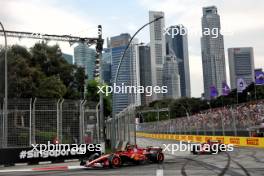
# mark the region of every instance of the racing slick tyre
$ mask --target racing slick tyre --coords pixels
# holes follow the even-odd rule
[[[193,155],[197,155],[199,153],[194,149],[192,150],[191,151],[191,152]]]
[[[121,166],[121,161],[120,157],[113,155],[114,156],[110,157],[109,161],[111,169],[112,168],[117,168]]]
[[[197,149],[199,150],[199,148],[195,146],[192,146],[191,152],[193,155],[197,155],[198,154]]]
[[[164,154],[159,152],[158,154],[157,152],[157,163],[162,163],[164,160]]]
[[[156,152],[158,153],[151,154],[150,157],[150,161],[154,162],[155,163],[162,163],[164,160],[164,154],[160,152]]]
[[[198,154],[197,151],[193,150],[195,151],[191,151],[193,155],[197,155]]]
[[[80,164],[80,166],[84,166],[85,165],[87,160],[85,159],[81,159]]]

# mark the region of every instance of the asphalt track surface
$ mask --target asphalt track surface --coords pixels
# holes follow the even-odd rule
[[[19,171],[15,172],[4,172],[7,170],[25,169],[27,168],[38,167],[63,166],[67,165],[76,166],[80,163],[77,162],[72,162],[57,164],[40,165],[30,166],[23,165],[10,167],[0,167],[0,176],[48,176],[46,175],[55,176],[104,176],[108,175],[115,176],[140,176],[142,175],[147,176],[152,175],[163,176],[170,175],[189,176],[193,175],[198,176],[222,176],[226,175],[235,176],[264,176],[264,149],[248,148],[236,148],[231,152],[225,152],[215,155],[193,155],[188,152],[177,152],[173,154],[170,152],[166,151],[165,156],[165,160],[163,164],[147,164],[135,166],[124,166],[120,168],[114,169],[75,169],[64,171],[39,171],[23,172]],[[146,146],[150,145],[155,146],[163,146],[163,144],[174,144],[178,142],[174,141],[169,141],[152,139],[142,138],[138,138],[137,142],[139,146]]]

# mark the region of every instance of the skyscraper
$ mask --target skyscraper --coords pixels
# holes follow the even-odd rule
[[[150,51],[150,47],[148,46],[140,46],[138,47],[139,61],[140,79],[140,86],[144,86],[144,88],[145,88],[152,85],[151,78],[151,62]],[[151,96],[147,96],[146,93],[142,93],[141,96],[141,105],[146,105],[150,103],[151,101]]]
[[[117,79],[116,85],[121,87],[123,83],[124,86],[137,86],[138,77],[137,76],[137,69],[138,71],[137,65],[135,49],[134,45],[132,44],[127,51],[125,55],[122,63],[120,67],[119,72]],[[131,37],[129,34],[122,34],[117,36],[111,37],[110,42],[111,49],[112,63],[111,71],[112,77],[112,81],[116,80],[115,79],[117,68],[123,53]],[[138,95],[136,95],[132,93],[114,93],[113,96],[113,116],[120,112],[131,104],[135,104],[137,100]]]
[[[150,40],[151,60],[151,66],[152,86],[162,86],[163,80],[162,82],[163,65],[166,54],[165,39],[165,35],[163,35],[163,31],[165,26],[164,18],[161,19],[150,24]],[[149,21],[153,21],[155,19],[160,17],[164,17],[164,12],[150,11],[149,14]],[[152,100],[155,100],[160,99],[164,96],[161,94],[153,94]]]
[[[222,83],[226,81],[225,57],[224,52],[224,46],[223,37],[220,32],[221,27],[220,22],[220,17],[215,6],[208,7],[204,7],[203,9],[202,26],[202,30],[203,34],[201,38],[201,45],[202,59],[203,71],[204,91],[206,99],[210,99],[210,87],[215,86],[219,95],[223,94],[222,93]]]
[[[88,75],[88,80],[90,80],[94,79],[95,62],[96,58],[96,51],[93,49],[89,48],[87,44],[81,43],[79,45],[74,48],[74,54],[75,64],[84,68],[85,70],[86,75]]]
[[[62,54],[63,58],[68,62],[66,63],[73,64],[73,56],[69,54],[63,53]]]
[[[111,50],[108,48],[107,48],[103,50],[102,59],[102,78],[106,84],[107,83],[109,86],[111,82]]]
[[[164,93],[164,97],[168,98],[172,98],[175,99],[180,98],[181,94],[180,89],[180,79],[178,67],[177,61],[175,56],[167,56],[164,64],[163,71],[163,85],[166,86],[167,86],[167,91],[168,91],[165,95]]]
[[[237,79],[242,78],[246,83],[248,85],[255,81],[254,66],[254,59],[253,48],[251,47],[243,47],[241,48],[229,48],[228,51],[229,64],[230,78],[231,88],[234,89],[237,87]]]
[[[175,26],[170,26],[168,30],[170,34],[166,34],[166,55],[169,56],[175,56],[178,64],[179,69],[180,83],[180,88],[181,96],[184,97],[191,97],[190,76],[189,63],[188,44],[187,33],[187,29],[182,25],[177,25]],[[176,34],[177,35],[172,35],[172,34]],[[183,31],[182,33],[179,31]]]

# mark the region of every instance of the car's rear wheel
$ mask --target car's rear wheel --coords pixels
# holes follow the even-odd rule
[[[164,160],[164,154],[160,152],[157,152],[149,155],[149,160],[155,163],[162,163]]]
[[[162,153],[157,153],[157,163],[162,163],[164,160],[164,154]]]
[[[192,146],[191,153],[195,155],[197,155],[199,150],[201,149],[196,146]]]
[[[193,150],[192,152],[191,150],[192,154],[197,155],[198,154],[197,151]]]

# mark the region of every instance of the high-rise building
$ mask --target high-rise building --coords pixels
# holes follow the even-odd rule
[[[169,91],[165,94],[163,95],[165,96],[163,97],[176,99],[181,97],[180,83],[180,79],[178,67],[177,61],[175,56],[167,56],[163,67],[163,85],[166,86],[167,86],[167,91]]]
[[[201,38],[201,45],[202,59],[203,71],[204,91],[206,100],[211,98],[210,91],[210,86],[215,86],[219,95],[223,94],[222,93],[222,83],[226,81],[225,55],[224,52],[224,44],[223,37],[220,32],[221,28],[220,21],[220,17],[215,6],[212,6],[203,8],[202,27],[202,32],[203,34]]]
[[[73,64],[73,56],[69,54],[63,53],[62,52],[62,57],[68,62],[66,63]]]
[[[109,85],[111,84],[111,50],[108,48],[107,48],[103,50],[102,57],[102,77],[103,81]]]
[[[163,82],[162,79],[163,69],[163,65],[166,54],[165,39],[165,35],[163,35],[163,31],[165,27],[165,22],[164,18],[162,18],[150,24],[150,38],[151,62],[151,66],[152,86],[159,86],[161,87]],[[162,12],[154,11],[150,11],[149,14],[149,21],[153,21],[155,19],[160,17],[164,17],[164,13]],[[161,93],[159,94],[153,94],[152,100],[162,99],[163,95]]]
[[[138,87],[139,85],[140,87],[140,75],[139,64],[140,66],[139,57],[139,51],[138,49],[139,43],[137,38],[134,38],[131,45],[132,49],[132,53],[133,57],[132,62],[132,69],[133,67],[132,72],[133,73],[132,80],[133,80],[132,84]],[[139,93],[137,93],[133,95],[134,103],[134,105],[139,106],[141,105],[141,94]]]
[[[254,70],[255,68],[254,63],[254,59],[253,48],[251,47],[242,47],[238,48],[229,48],[228,51],[229,66],[230,76],[231,89],[236,89],[237,85],[237,79],[242,78],[247,84],[248,85],[255,81],[255,75]]]
[[[93,49],[89,48],[87,44],[81,43],[79,45],[74,48],[74,56],[75,64],[79,66],[84,68],[85,70],[86,75],[88,76],[88,80],[90,80],[94,79],[95,62],[96,58],[96,51]]]
[[[138,64],[136,60],[137,59],[136,55],[135,46],[132,44],[127,50],[122,63],[119,69],[119,70],[118,76],[116,82],[116,86],[137,86],[139,80],[137,70],[138,72],[138,67],[137,69]],[[112,63],[111,71],[112,77],[112,83],[114,83],[117,69],[121,58],[126,47],[131,37],[129,34],[122,34],[117,36],[111,37],[110,42],[111,49]],[[137,104],[138,102],[138,95],[131,93],[113,93],[113,107],[112,105],[113,111],[113,116],[120,112],[127,107],[132,104]]]
[[[179,70],[180,82],[180,86],[181,96],[184,97],[191,97],[190,76],[189,63],[188,44],[187,33],[187,29],[182,25],[177,25],[175,26],[171,26],[166,30],[170,32],[166,34],[166,55],[169,56],[175,56],[178,64]]]
[[[152,86],[151,77],[151,62],[150,51],[150,47],[148,46],[140,46],[138,47],[139,61],[140,79],[140,86],[142,86],[145,88],[148,86]],[[145,92],[141,94],[141,105],[146,105],[150,103],[151,101],[151,96],[147,95]]]

